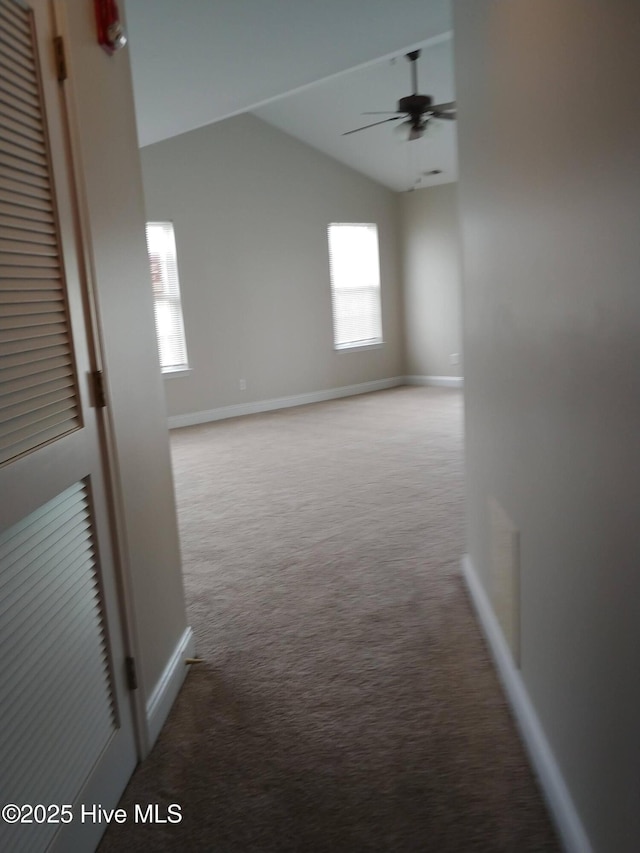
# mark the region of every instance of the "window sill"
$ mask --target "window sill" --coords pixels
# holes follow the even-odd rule
[[[334,346],[334,352],[354,352],[380,349],[384,347],[384,341],[368,344],[347,344],[339,346]]]
[[[186,376],[192,374],[192,368],[188,367],[189,368],[170,369],[162,370],[162,374],[163,378],[177,378]]]

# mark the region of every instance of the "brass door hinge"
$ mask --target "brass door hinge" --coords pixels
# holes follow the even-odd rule
[[[92,372],[94,399],[94,404],[96,408],[105,408],[107,404],[106,399],[106,394],[104,376],[103,372],[100,370]]]
[[[58,81],[62,82],[66,80],[68,76],[65,49],[64,42],[62,36],[58,36],[54,38],[54,51],[57,77]]]
[[[133,657],[126,657],[125,662],[126,676],[128,689],[132,691],[138,688],[137,674],[135,660]]]

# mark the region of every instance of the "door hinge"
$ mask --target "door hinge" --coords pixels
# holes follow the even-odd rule
[[[60,83],[66,80],[68,76],[66,59],[64,42],[62,36],[56,36],[54,39],[54,49],[57,78]]]
[[[126,676],[128,689],[132,691],[138,689],[138,685],[135,659],[132,657],[126,657],[125,662]]]
[[[92,373],[94,396],[94,404],[96,408],[105,408],[107,404],[106,399],[105,383],[103,371],[97,370]]]

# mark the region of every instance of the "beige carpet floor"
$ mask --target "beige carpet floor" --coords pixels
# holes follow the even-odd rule
[[[375,851],[452,853],[558,851],[558,846],[472,612],[458,569],[464,547],[462,396],[445,389],[401,388],[369,395],[175,431],[172,440],[189,618],[204,664],[194,668],[149,759],[135,773],[121,804],[180,803],[185,818],[180,825],[150,826],[127,824],[109,828],[100,851],[280,851]]]

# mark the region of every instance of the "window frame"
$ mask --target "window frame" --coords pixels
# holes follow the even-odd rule
[[[384,344],[384,337],[382,315],[382,289],[380,263],[379,232],[377,223],[371,222],[330,222],[327,227],[327,239],[329,258],[329,273],[332,317],[333,347],[335,352],[351,351],[349,352],[365,351],[382,348]],[[336,274],[335,267],[335,250],[332,246],[332,230],[342,228],[365,228],[374,232],[375,246],[375,256],[368,260],[375,265],[374,283],[367,285],[356,285],[350,288],[339,285],[336,281],[340,273]],[[340,291],[349,289],[353,292],[362,291],[372,292],[376,298],[376,307],[375,312],[377,316],[373,317],[373,322],[377,324],[376,335],[368,338],[355,338],[340,341],[338,324],[345,321],[344,316],[340,318],[337,295]],[[366,317],[363,322],[367,322]]]

